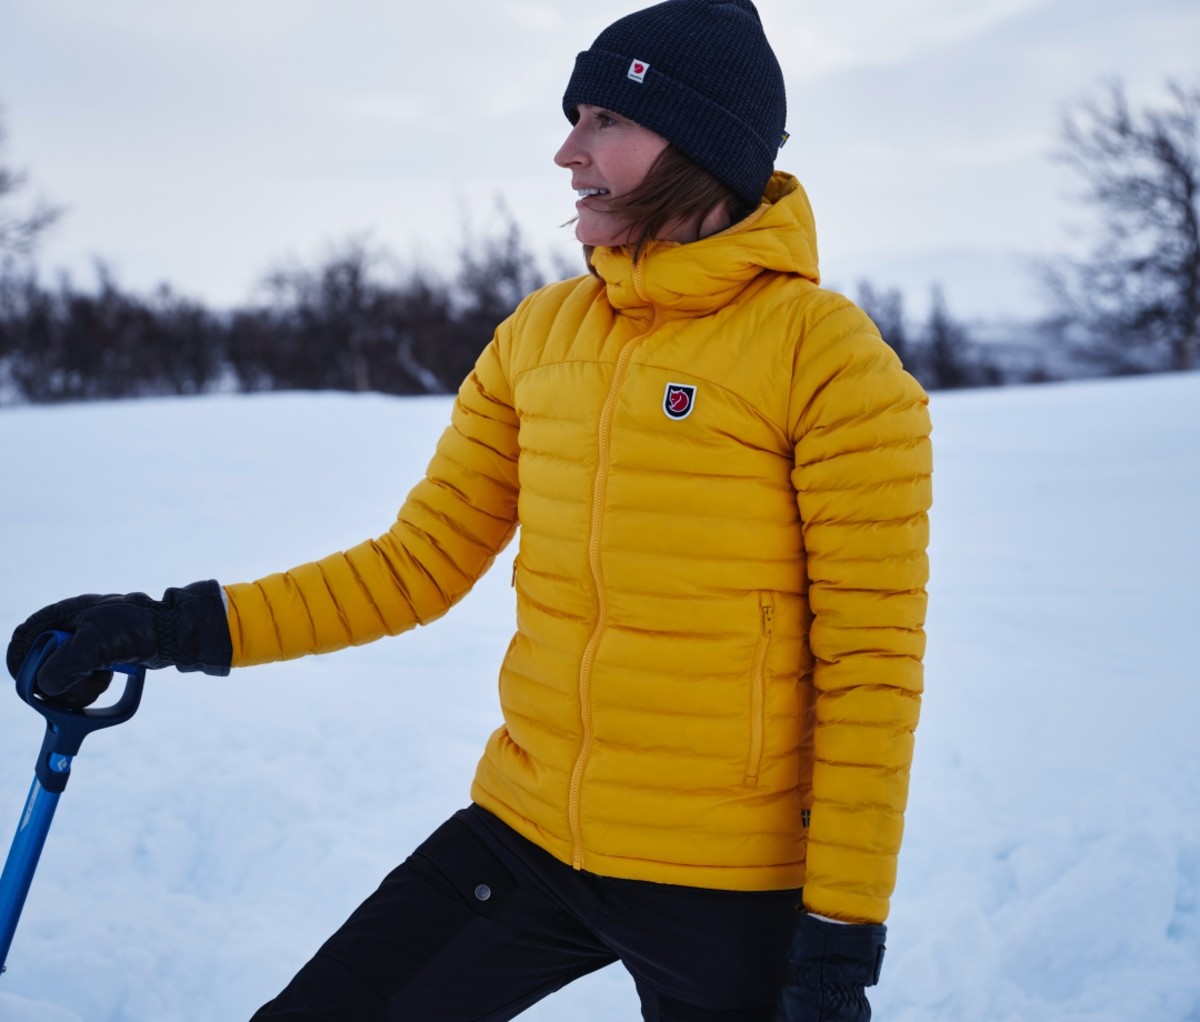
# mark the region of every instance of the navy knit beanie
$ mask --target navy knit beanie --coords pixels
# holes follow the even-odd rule
[[[786,98],[781,68],[765,36],[756,8],[750,0],[668,0],[617,20],[598,36],[590,49],[579,54],[562,102],[565,114],[575,124],[579,103],[600,106],[656,132],[732,189],[748,206],[756,206],[772,171],[776,154],[785,139]]]

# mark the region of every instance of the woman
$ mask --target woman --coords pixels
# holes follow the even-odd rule
[[[619,959],[635,978],[646,1020],[869,1019],[864,988],[878,978],[920,695],[930,469],[926,399],[865,316],[843,297],[819,289],[812,215],[800,184],[772,166],[785,135],[783,78],[750,0],[669,0],[616,21],[579,55],[562,103],[572,127],[556,158],[578,193],[576,229],[592,273],[534,292],[499,329],[461,389],[431,465],[382,538],[252,584],[197,583],[155,601],[143,595],[78,597],[42,610],[16,630],[7,658],[15,671],[36,634],[53,626],[74,634],[43,667],[38,684],[49,697],[86,705],[108,681],[105,665],[126,660],[212,673],[371,641],[437,618],[465,594],[521,526],[514,572],[518,625],[499,676],[504,723],[490,738],[471,789],[472,804],[439,828],[352,916],[257,1019],[506,1019],[573,979]]]

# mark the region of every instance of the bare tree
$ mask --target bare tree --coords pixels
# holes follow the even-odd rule
[[[857,302],[877,326],[884,340],[907,366],[912,357],[911,347],[906,324],[902,292],[897,288],[883,289],[877,288],[868,281],[864,280],[859,283]]]
[[[29,256],[38,238],[44,231],[61,214],[59,209],[42,201],[36,201],[26,208],[19,208],[12,199],[25,185],[26,177],[23,173],[6,166],[0,161],[0,274],[10,269],[15,262]],[[3,149],[5,136],[3,124],[0,122],[0,153]]]
[[[923,385],[931,390],[1000,385],[1003,381],[1003,375],[984,350],[973,341],[966,326],[950,314],[941,285],[934,285],[931,289],[930,313],[911,358],[914,364],[910,369]]]
[[[164,285],[146,300],[122,289],[102,262],[96,266],[98,282],[94,291],[81,290],[63,273],[54,288],[42,285],[33,271],[9,282],[0,301],[0,351],[4,351],[4,372],[11,392],[0,394],[0,399],[44,402],[173,394],[198,394],[217,386],[224,372],[220,323],[200,304],[179,296]]]
[[[1061,310],[1057,322],[1062,336],[1080,354],[1113,373],[1190,369],[1197,365],[1200,345],[1200,87],[1186,88],[1175,81],[1167,82],[1168,103],[1134,112],[1120,81],[1111,81],[1099,99],[1084,102],[1064,115],[1058,159],[1078,172],[1086,184],[1081,199],[1100,213],[1100,227],[1096,244],[1088,256],[1045,273]]]
[[[342,245],[316,269],[303,267],[276,270],[266,281],[270,302],[265,308],[240,312],[234,317],[227,350],[232,367],[246,389],[288,388],[417,393],[424,388],[405,371],[397,353],[399,341],[391,308],[393,289],[378,272],[385,257],[358,237]]]

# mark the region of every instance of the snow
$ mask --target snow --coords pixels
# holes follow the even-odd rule
[[[1167,1022],[1200,1019],[1200,678],[1193,649],[1200,597],[1200,374],[935,395],[936,464],[927,691],[883,979],[873,996],[877,1018],[903,1022]],[[165,671],[151,676],[141,711],[129,724],[90,737],[75,762],[0,983],[0,1017],[15,1022],[244,1019],[274,994],[380,878],[465,799],[476,759],[499,717],[494,678],[514,621],[505,557],[458,608],[428,628],[361,649],[211,678]],[[235,582],[291,566],[384,531],[448,417],[448,399],[283,394],[0,410],[0,630],[6,631],[43,603],[79,592],[151,591],[208,577]],[[0,698],[0,825],[16,827],[42,733],[42,720],[11,696]],[[525,1014],[536,1021],[637,1018],[632,983],[615,967],[573,985]]]

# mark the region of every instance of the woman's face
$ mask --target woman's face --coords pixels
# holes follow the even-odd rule
[[[602,108],[581,103],[578,108],[578,119],[554,159],[556,164],[571,171],[573,187],[579,195],[577,203],[576,238],[584,245],[613,247],[627,244],[630,224],[620,214],[607,211],[611,199],[629,192],[641,183],[653,162],[668,144],[666,139],[652,131]]]

